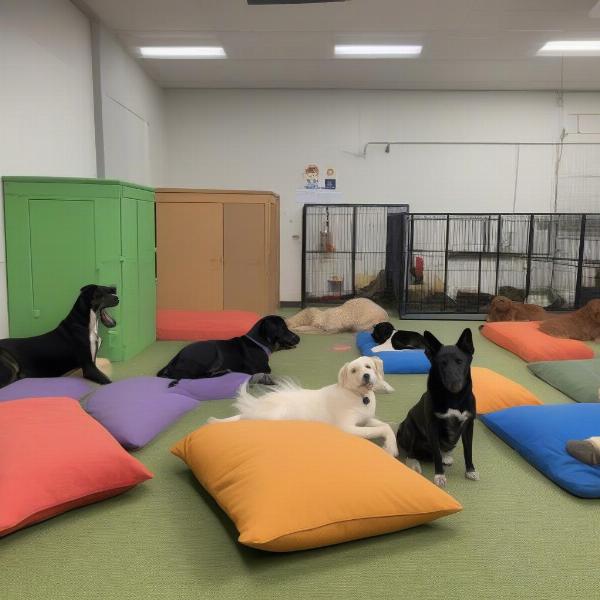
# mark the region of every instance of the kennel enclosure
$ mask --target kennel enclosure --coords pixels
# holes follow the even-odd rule
[[[305,250],[303,264],[303,303],[342,301],[351,297],[364,296],[396,308],[401,315],[476,315],[486,313],[492,296],[502,294],[516,301],[536,303],[553,310],[568,310],[580,307],[593,298],[600,297],[600,215],[572,213],[476,213],[462,214],[440,213],[408,213],[407,205],[389,206],[357,205],[353,211],[344,205],[307,205],[304,212]],[[328,235],[332,242],[327,246]]]
[[[402,216],[408,213],[408,204],[389,205],[373,204],[305,204],[303,208],[302,261],[302,306],[313,303],[337,303],[356,296],[369,297],[382,304],[396,306],[399,299],[398,283],[403,269],[399,261],[402,261],[405,228]]]

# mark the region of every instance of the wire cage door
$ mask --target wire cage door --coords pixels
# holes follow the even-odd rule
[[[494,295],[504,295],[515,301],[539,304],[551,310],[571,310],[600,295],[600,215],[566,214],[412,214],[407,216],[408,238],[404,292],[400,308],[401,314],[480,314],[486,312]]]
[[[381,304],[398,307],[404,278],[404,262],[406,251],[404,232],[406,228],[404,219],[409,209],[407,204],[389,205],[305,204],[303,210],[302,297],[302,306],[313,304],[339,303],[354,297],[368,297]]]

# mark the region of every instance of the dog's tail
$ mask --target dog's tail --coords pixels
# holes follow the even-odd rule
[[[248,381],[240,387],[233,406],[237,409],[240,414],[254,418],[266,418],[266,416],[260,416],[266,408],[266,403],[272,395],[277,393],[301,390],[303,388],[290,378],[279,378],[274,385],[265,387],[265,391],[259,396],[255,396],[250,393],[248,389],[249,386]],[[267,409],[267,412],[272,412]]]

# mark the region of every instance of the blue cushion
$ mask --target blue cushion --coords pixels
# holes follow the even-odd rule
[[[573,439],[578,440],[600,435],[600,404],[583,404],[524,406],[511,408],[481,416],[481,421],[541,472],[557,484],[574,495],[585,498],[600,498],[600,466],[587,465],[568,454],[565,448],[567,441]]]
[[[413,374],[428,373],[430,369],[430,363],[423,350],[409,350],[395,351],[373,352],[372,349],[379,344],[374,341],[370,332],[359,332],[356,337],[356,344],[362,356],[376,356],[383,360],[384,366],[384,372],[387,374]]]

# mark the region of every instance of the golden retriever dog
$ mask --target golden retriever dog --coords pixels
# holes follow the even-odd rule
[[[243,420],[297,420],[322,422],[331,424],[347,432],[366,439],[374,439],[379,438],[384,440],[383,449],[394,456],[398,455],[396,437],[390,425],[376,418],[376,399],[374,391],[394,391],[384,379],[383,363],[380,358],[363,356],[345,364],[339,371],[337,383],[318,389],[304,389],[291,382],[283,381],[268,390],[264,395],[257,397],[250,394],[246,384],[239,392],[234,406],[239,414],[223,419],[210,418],[208,422],[227,422]]]
[[[288,328],[296,333],[321,333],[330,334],[344,332],[355,332],[371,330],[377,324],[389,319],[387,312],[371,300],[366,298],[354,298],[337,307],[322,310],[313,307],[305,309],[286,320]]]
[[[600,342],[600,299],[592,299],[585,306],[575,312],[555,317],[550,320],[543,322],[540,326],[540,331],[556,337],[585,341],[595,341]]]
[[[519,302],[515,302],[504,296],[495,296],[491,302],[489,312],[486,320],[490,322],[515,321],[543,321],[551,316],[541,307],[534,304],[526,304]]]

